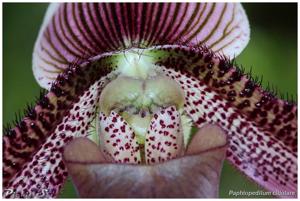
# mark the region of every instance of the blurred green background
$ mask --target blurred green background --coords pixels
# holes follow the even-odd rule
[[[287,93],[296,97],[297,93],[297,3],[245,3],[243,5],[249,18],[251,29],[251,39],[249,45],[237,59],[237,63],[242,65],[247,69],[253,68],[253,75],[263,76],[263,85],[266,86],[268,82],[277,87],[280,92]],[[23,111],[27,103],[32,103],[38,94],[40,89],[33,76],[31,68],[31,63],[33,46],[39,30],[47,4],[17,3],[4,3],[3,6],[3,124],[11,122],[15,119],[15,114]],[[238,190],[254,191],[262,189],[242,175],[229,164],[225,162],[221,178],[220,197],[230,197],[228,194],[229,190],[240,191]],[[72,198],[77,196],[69,180],[61,192],[60,198]]]

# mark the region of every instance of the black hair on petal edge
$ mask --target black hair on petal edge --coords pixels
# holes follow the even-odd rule
[[[11,131],[11,129],[19,125],[21,125],[20,124],[24,117],[31,115],[34,110],[34,106],[35,107],[33,103],[26,103],[25,109],[22,110],[15,113],[15,116],[13,121],[11,122],[13,123],[5,123],[7,124],[3,126],[3,134],[6,135]],[[39,95],[34,98],[34,101],[37,105],[43,97],[48,93],[48,91],[44,89],[40,89]]]
[[[252,71],[252,67],[246,72],[244,65],[237,64],[235,58],[230,60],[227,56],[221,53],[215,53],[204,44],[198,43],[190,43],[186,42],[182,39],[177,41],[174,45],[189,47],[193,49],[207,53],[207,52],[217,57],[225,62],[227,66],[233,67],[237,70],[238,74],[245,75],[247,76],[252,84],[261,87],[264,91],[272,96],[277,97],[279,93],[279,98],[288,102],[288,104],[296,104],[297,96],[295,97],[287,93],[278,92],[278,89],[272,85],[268,82],[266,87],[262,86],[263,80],[263,76],[254,75]],[[10,132],[13,126],[18,126],[22,120],[24,116],[26,116],[32,112],[34,107],[32,104],[27,104],[26,109],[22,112],[17,112],[14,120],[12,124],[8,123],[3,127],[3,131],[4,135]],[[82,59],[76,59],[69,64],[68,70],[75,68],[79,69],[80,64],[85,61],[89,61],[90,54],[85,53],[83,58],[86,58],[86,60]],[[48,91],[44,89],[41,89],[38,97],[36,97],[35,101],[37,104],[44,98]],[[124,55],[127,50],[123,48]],[[143,52],[139,53],[143,55]]]
[[[183,39],[179,39],[175,44],[176,45],[188,47],[196,49],[200,51],[207,52],[217,57],[221,60],[222,60],[229,66],[231,66],[235,68],[238,72],[238,74],[246,75],[251,83],[259,87],[266,93],[267,93],[272,96],[277,97],[283,100],[288,102],[288,104],[296,104],[297,98],[297,94],[296,97],[295,97],[286,92],[287,93],[278,92],[278,88],[272,84],[271,83],[271,88],[269,81],[265,87],[263,84],[263,75],[255,75],[252,70],[254,70],[253,69],[252,65],[248,71],[243,65],[237,63],[235,57],[231,59],[225,55],[220,52],[215,53],[209,47],[204,44],[201,44],[201,42],[197,43],[190,43],[186,42],[185,43]]]

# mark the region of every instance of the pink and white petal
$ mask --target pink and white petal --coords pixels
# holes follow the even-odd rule
[[[145,159],[146,163],[151,164],[162,162],[175,158],[181,155],[183,150],[183,134],[181,122],[180,117],[180,113],[177,111],[175,106],[171,106],[164,109],[157,111],[151,121],[146,135],[145,150]]]
[[[172,69],[180,70],[189,74],[195,79],[200,80],[206,85],[208,90],[216,92],[220,99],[226,100],[228,107],[232,107],[237,109],[239,113],[254,123],[264,131],[270,133],[278,140],[285,144],[288,149],[293,153],[297,153],[297,105],[291,102],[279,99],[272,93],[262,88],[259,83],[255,82],[253,78],[248,74],[243,74],[242,70],[227,59],[218,55],[204,47],[189,48],[182,46],[169,45],[165,46],[155,47],[149,50],[145,50],[146,54],[155,54],[155,51],[159,51],[163,54],[167,54],[169,56],[157,58],[157,65]],[[193,96],[193,92],[189,95]],[[202,103],[200,100],[198,104]]]
[[[33,158],[37,152],[41,151],[42,146],[46,146],[45,142],[54,136],[56,140],[57,130],[70,129],[70,126],[66,127],[62,125],[67,121],[64,117],[69,117],[71,122],[84,121],[93,116],[92,112],[85,113],[80,116],[79,110],[91,109],[87,106],[96,104],[96,100],[91,100],[88,98],[99,97],[99,94],[94,94],[94,90],[102,89],[111,79],[111,75],[107,76],[113,69],[112,63],[106,60],[110,56],[101,56],[79,66],[75,65],[70,67],[58,77],[51,87],[50,92],[45,94],[41,94],[34,107],[29,107],[25,113],[25,117],[16,123],[15,127],[5,130],[3,138],[3,187],[11,186],[14,181],[23,171],[26,165],[33,162]],[[97,82],[97,89],[90,87]],[[83,105],[78,102],[83,100]],[[79,113],[75,113],[71,109],[75,110]],[[72,132],[77,131],[72,128]],[[89,123],[86,121],[85,126]]]
[[[40,58],[37,54],[41,54],[42,50],[41,51],[42,46],[40,43],[41,39],[43,36],[44,32],[52,18],[55,13],[58,9],[60,5],[59,3],[50,3],[48,7],[45,15],[40,29],[38,35],[37,39],[35,43],[33,54],[33,59],[32,63],[33,65],[32,67],[34,75],[39,84],[44,88],[45,88],[49,89],[51,85],[48,83],[54,81],[58,73],[62,72],[60,71],[56,72],[56,76],[53,76],[53,72],[47,72],[47,70],[40,67],[44,65],[48,67],[50,71],[54,71],[58,69],[53,68],[49,63],[47,63]],[[49,61],[53,60],[50,58],[51,59],[48,58]],[[46,54],[44,57],[47,56]]]
[[[121,3],[69,3],[50,6],[35,45],[33,57],[33,68],[34,74],[39,84],[44,88],[48,89],[53,78],[54,78],[67,67],[69,63],[78,62],[97,55],[107,52],[128,49],[133,47],[140,48],[150,47],[156,45],[176,44],[195,45],[203,44],[215,51],[222,53],[231,58],[238,55],[245,47],[248,43],[250,30],[247,17],[241,5],[236,3]]]
[[[249,23],[245,12],[241,4],[237,3],[225,3],[221,4],[216,2],[214,8],[207,6],[206,10],[209,10],[209,12],[212,12],[211,16],[208,21],[199,33],[198,38],[194,38],[199,41],[210,49],[217,53],[223,54],[232,59],[233,58],[239,55],[249,42],[250,38],[250,32]]]
[[[46,141],[39,150],[33,157],[31,161],[27,164],[12,178],[10,183],[6,187],[6,189],[13,189],[15,194],[8,194],[7,197],[13,196],[20,197],[24,197],[28,196],[33,198],[36,197],[56,197],[58,194],[68,174],[63,161],[62,160],[62,154],[64,145],[74,138],[77,137],[84,137],[88,136],[88,131],[90,124],[95,117],[95,110],[98,102],[101,89],[106,81],[100,80],[95,83],[83,94],[78,102],[74,104],[68,115],[64,117],[62,122],[56,128],[54,132],[48,136]]]
[[[100,146],[107,160],[112,162],[121,163],[126,163],[137,164],[141,163],[140,150],[139,145],[136,138],[133,130],[123,118],[119,114],[112,110],[110,114],[107,118],[104,113],[100,112],[99,117],[99,122],[100,126],[99,131]]]
[[[165,74],[171,77],[180,84],[185,93],[186,101],[185,106],[185,110],[199,128],[208,123],[213,124],[215,123],[221,126],[228,135],[229,144],[229,148],[227,152],[227,159],[242,172],[265,188],[271,191],[280,191],[293,192],[295,193],[286,197],[295,197],[297,194],[297,154],[292,151],[291,147],[285,145],[280,139],[276,138],[273,134],[249,119],[236,108],[228,103],[228,101],[219,96],[216,92],[212,90],[202,81],[197,80],[193,77],[182,72],[180,73],[170,69],[164,69]],[[285,197],[285,195],[280,196]]]

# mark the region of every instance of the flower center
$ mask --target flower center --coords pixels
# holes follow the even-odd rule
[[[107,85],[100,96],[100,111],[107,115],[113,110],[122,116],[132,127],[139,138],[144,138],[148,126],[154,114],[163,108],[170,106],[175,106],[178,111],[182,111],[184,103],[184,97],[182,92],[178,85],[171,79],[165,76],[157,76],[146,79],[140,79],[124,76],[119,76],[118,78]]]
[[[162,162],[176,157],[182,153],[184,146],[184,132],[190,132],[190,124],[186,124],[186,117],[183,110],[184,102],[184,93],[177,83],[160,72],[148,57],[138,54],[130,53],[124,55],[124,58],[119,60],[120,67],[117,69],[118,77],[107,85],[103,90],[100,97],[99,110],[99,122],[96,123],[99,136],[101,148],[109,161],[124,163],[153,163]]]

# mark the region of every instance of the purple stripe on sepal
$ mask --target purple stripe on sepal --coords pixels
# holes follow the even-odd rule
[[[36,43],[33,59],[33,68],[35,76],[41,86],[48,89],[53,80],[62,70],[66,68],[68,63],[72,63],[76,60],[91,57],[106,52],[125,49],[133,47],[149,47],[155,45],[176,44],[180,43],[185,44],[203,44],[231,58],[239,54],[244,48],[248,42],[250,29],[246,15],[241,5],[233,3],[198,3],[123,3],[95,3],[91,4],[71,3],[69,4],[61,4],[53,9],[51,8],[45,20]]]

